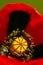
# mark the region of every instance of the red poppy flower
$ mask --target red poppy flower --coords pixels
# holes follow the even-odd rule
[[[4,38],[8,36],[8,29],[9,19],[9,15],[12,11],[16,11],[17,9],[17,11],[21,10],[27,12],[31,14],[30,19],[31,19],[29,24],[27,26],[26,24],[25,31],[30,34],[33,38],[33,40],[36,46],[37,45],[38,45],[43,42],[43,37],[42,39],[43,35],[43,24],[42,20],[43,22],[43,17],[40,16],[42,15],[38,13],[37,10],[30,6],[22,4],[11,4],[9,5],[8,5],[2,9],[1,13],[0,14],[0,22],[1,20],[0,25],[0,38],[1,36],[0,40],[1,44],[4,40]],[[21,65],[19,64],[24,65],[42,65],[43,63],[43,58],[42,58],[35,60],[30,60],[26,62],[24,62],[15,58],[13,58],[5,56],[0,56],[0,65],[18,65],[16,64]]]

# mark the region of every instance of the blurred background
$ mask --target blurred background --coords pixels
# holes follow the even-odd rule
[[[20,3],[29,4],[34,7],[42,14],[43,14],[43,0],[0,0],[0,11],[6,4],[13,3]]]

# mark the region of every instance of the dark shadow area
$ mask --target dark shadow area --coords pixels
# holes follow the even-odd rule
[[[14,11],[10,13],[9,17],[9,21],[8,34],[9,34],[14,30],[16,30],[18,28],[21,30],[25,28],[28,23],[30,22],[31,18],[30,19],[30,14],[24,11]]]
[[[41,44],[35,48],[34,57],[32,58],[37,59],[43,57],[43,43]]]

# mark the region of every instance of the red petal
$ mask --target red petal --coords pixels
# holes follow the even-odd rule
[[[43,16],[42,16],[37,19],[30,22],[30,25],[29,23],[25,29],[26,32],[30,34],[33,38],[33,40],[35,44],[35,45],[39,45],[39,44],[43,43]]]
[[[30,60],[26,62],[21,61],[14,58],[9,58],[5,56],[0,56],[0,65],[43,65],[43,58],[42,58],[35,60]]]

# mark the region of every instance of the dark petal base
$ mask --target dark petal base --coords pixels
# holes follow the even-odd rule
[[[35,51],[33,55],[34,55],[33,58],[34,59],[42,58],[43,56],[43,43],[40,44],[40,45],[35,48]]]
[[[28,21],[29,23],[31,19],[30,18],[30,13],[28,13],[24,11],[20,11],[22,10],[18,11],[14,11],[10,13],[9,18],[9,25],[8,30],[8,34],[12,33],[12,31],[17,29],[18,28],[21,30],[23,30],[26,26],[28,23]]]

